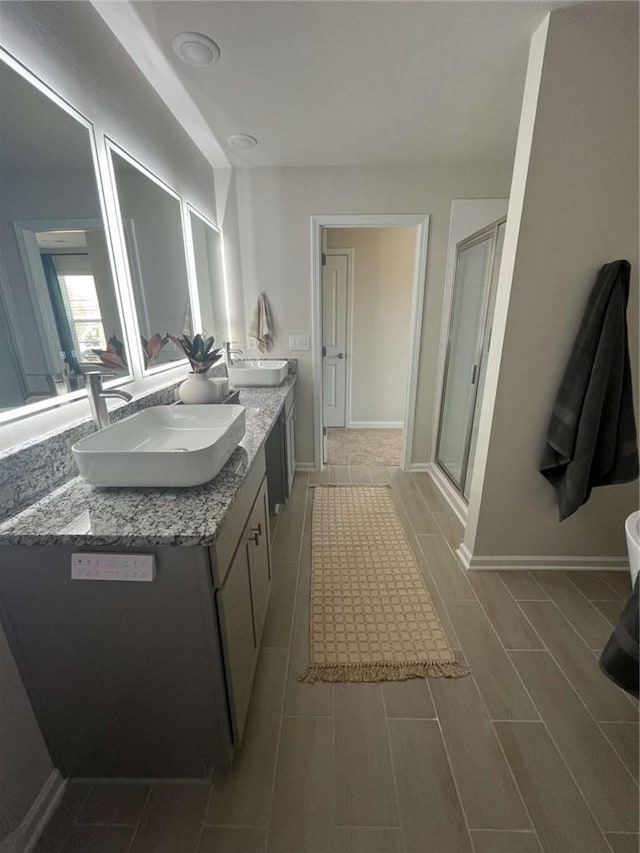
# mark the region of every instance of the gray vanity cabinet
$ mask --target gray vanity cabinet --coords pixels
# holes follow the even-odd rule
[[[249,550],[254,624],[257,647],[260,645],[267,609],[271,580],[271,566],[269,542],[269,510],[266,479],[257,497],[249,522],[250,532],[250,552]]]
[[[241,742],[251,692],[257,652],[251,594],[251,582],[249,558],[250,543],[246,540],[239,547],[228,571],[223,585],[217,592],[217,603],[220,621],[229,704],[234,741]]]
[[[262,483],[247,523],[243,530],[237,550],[217,595],[217,600],[234,741],[237,745],[241,743],[269,597],[271,574],[269,542],[267,485],[265,479]]]
[[[65,777],[210,778],[214,772],[226,770],[242,737],[269,596],[271,574],[267,488],[264,455],[261,450],[247,472],[213,546],[168,546],[130,549],[96,546],[5,546],[0,548],[0,616],[53,762]],[[71,578],[72,555],[80,550],[86,554],[143,553],[154,555],[156,574],[151,582],[79,580]]]
[[[157,573],[152,583],[72,580],[71,561],[73,551],[122,553],[122,548],[0,547],[0,617],[54,765],[66,777],[207,777],[231,762],[231,747],[223,664],[208,549],[197,547],[163,547],[134,550],[154,554]]]

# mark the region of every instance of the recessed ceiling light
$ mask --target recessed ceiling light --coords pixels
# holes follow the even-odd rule
[[[220,56],[220,48],[213,40],[202,34],[194,32],[184,32],[175,36],[172,42],[172,47],[177,56],[188,64],[195,66],[207,66],[213,64],[219,60]]]
[[[249,149],[258,146],[258,141],[254,136],[244,133],[236,133],[228,137],[228,143],[235,148],[244,149]]]

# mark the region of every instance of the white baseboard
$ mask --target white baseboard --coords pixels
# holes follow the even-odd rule
[[[354,429],[403,429],[403,421],[393,422],[390,421],[386,422],[369,422],[351,421],[347,428]]]
[[[547,556],[505,555],[475,556],[471,554],[463,543],[456,551],[456,555],[462,566],[468,570],[515,571],[547,570],[555,571],[629,571],[629,561],[623,557],[601,556],[565,556],[551,555]]]
[[[468,511],[468,505],[436,463],[427,463],[426,470],[430,475],[434,483],[462,525],[466,527]]]
[[[66,782],[61,776],[58,770],[53,770],[21,823],[0,845],[0,853],[30,853],[35,846],[47,823],[60,802],[64,792]]]
[[[316,470],[316,465],[312,462],[296,462],[296,471],[307,472],[311,472]]]

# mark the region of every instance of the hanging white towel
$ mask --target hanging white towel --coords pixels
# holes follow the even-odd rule
[[[248,336],[256,339],[259,351],[263,353],[271,350],[273,346],[273,328],[269,303],[264,293],[260,293],[253,316],[248,328]]]

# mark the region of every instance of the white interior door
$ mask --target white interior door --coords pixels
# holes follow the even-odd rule
[[[323,341],[323,427],[345,427],[347,375],[346,366],[348,354],[346,350],[347,336],[348,276],[348,255],[326,253],[322,273],[322,293],[323,315],[322,319]]]

